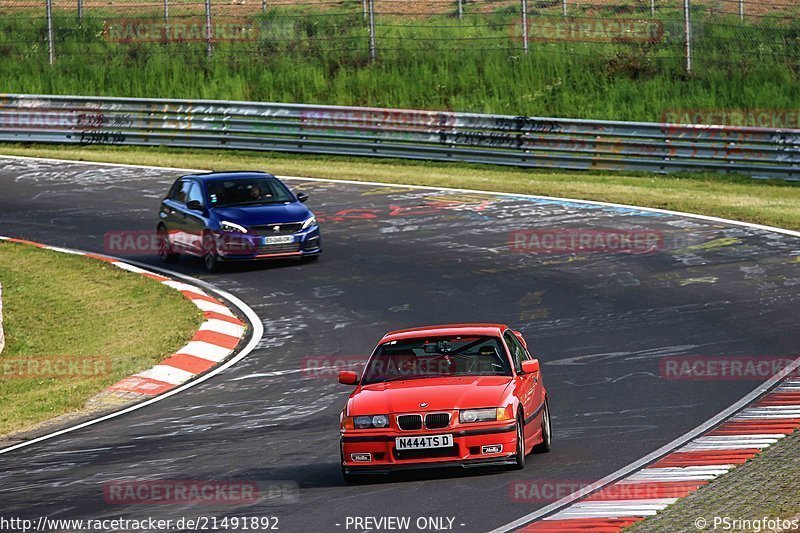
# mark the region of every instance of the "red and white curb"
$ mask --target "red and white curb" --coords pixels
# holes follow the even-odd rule
[[[753,457],[800,427],[800,378],[791,378],[759,398],[752,404],[709,431],[695,438],[647,466],[556,512],[520,529],[526,532],[617,531],[653,515]]]
[[[175,280],[116,259],[92,253],[51,246],[22,239],[0,237],[3,241],[29,245],[57,252],[84,256],[105,262],[124,270],[150,278],[164,285],[179,291],[203,312],[205,320],[189,343],[167,359],[149,369],[126,378],[108,388],[102,395],[107,394],[123,397],[138,396],[156,396],[175,388],[208,371],[232,355],[245,334],[245,326],[227,306],[201,289],[191,284]]]

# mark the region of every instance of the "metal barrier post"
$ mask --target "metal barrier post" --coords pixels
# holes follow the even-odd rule
[[[528,11],[527,4],[527,0],[522,0],[522,25],[523,47],[523,51],[527,54],[529,49],[528,36],[528,24],[527,15]]]
[[[83,18],[83,0],[78,0],[77,5],[77,12],[78,22],[82,24]]]
[[[206,0],[205,4],[206,8],[206,33],[207,55],[210,60],[212,53],[212,30],[211,7],[211,0]]]
[[[377,56],[376,46],[375,23],[374,17],[375,13],[374,6],[374,0],[369,0],[369,25],[370,47],[370,56],[371,60],[375,60]]]
[[[55,57],[54,54],[53,21],[52,18],[52,0],[47,0],[46,3],[47,32],[48,32],[48,48],[49,64],[53,66]]]
[[[457,0],[457,8],[458,18],[461,19],[463,18],[463,0]]]
[[[685,40],[685,66],[687,74],[692,72],[692,35],[690,13],[690,0],[684,0],[684,18]]]

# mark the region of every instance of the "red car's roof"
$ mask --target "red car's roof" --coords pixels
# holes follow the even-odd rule
[[[500,336],[503,330],[508,329],[508,326],[501,324],[481,323],[456,324],[429,326],[419,327],[394,331],[387,333],[384,337],[381,342],[386,342],[426,336],[472,335],[483,336]]]

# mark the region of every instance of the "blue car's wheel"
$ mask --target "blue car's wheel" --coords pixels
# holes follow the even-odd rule
[[[213,237],[209,234],[205,234],[203,238],[203,259],[205,267],[208,272],[217,272],[220,267],[220,262],[215,243]]]
[[[172,251],[171,244],[169,240],[167,231],[164,226],[158,226],[158,254],[161,260],[166,263],[171,263],[176,261],[179,259],[180,255]]]

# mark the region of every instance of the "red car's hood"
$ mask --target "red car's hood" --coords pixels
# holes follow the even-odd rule
[[[498,407],[504,396],[504,392],[513,379],[509,376],[460,376],[458,377],[426,378],[365,385],[355,392],[350,400],[348,413],[350,416],[412,412],[421,411],[420,403],[428,403],[425,411]]]

